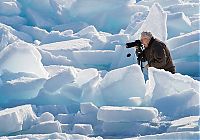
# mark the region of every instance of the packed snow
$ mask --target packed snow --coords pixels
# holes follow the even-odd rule
[[[199,38],[200,34],[199,23],[200,19],[199,12],[200,0],[108,0],[36,0],[0,0],[0,139],[90,139],[94,140],[111,139],[200,139],[199,125],[200,121],[200,60]],[[165,42],[170,51],[176,70],[175,74],[151,67],[142,69],[137,63],[137,57],[135,53],[135,48],[126,48],[126,43],[140,39],[141,31],[151,31],[155,37]]]

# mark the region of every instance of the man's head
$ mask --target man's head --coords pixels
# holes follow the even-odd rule
[[[153,36],[152,36],[151,32],[147,32],[143,31],[141,34],[141,39],[140,40],[144,46],[146,48],[147,48],[150,41]]]

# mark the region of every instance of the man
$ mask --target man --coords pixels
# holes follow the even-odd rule
[[[154,67],[159,69],[163,69],[172,73],[173,75],[175,72],[175,67],[172,61],[172,59],[169,51],[165,44],[161,41],[157,39],[152,36],[151,32],[142,32],[141,34],[141,38],[140,40],[142,44],[143,44],[145,49],[141,52],[138,51],[137,46],[136,49],[136,54],[138,55],[142,55],[144,59],[144,60],[148,61],[148,64],[144,67],[148,68],[149,67]]]

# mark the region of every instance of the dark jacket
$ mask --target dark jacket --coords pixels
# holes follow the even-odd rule
[[[172,61],[172,59],[169,51],[165,44],[157,39],[154,39],[153,36],[149,43],[148,47],[146,48],[145,49],[143,53],[145,59],[147,60],[150,67],[154,67],[159,69],[163,69],[172,73],[175,73],[175,67]]]

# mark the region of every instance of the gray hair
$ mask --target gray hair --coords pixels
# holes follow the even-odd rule
[[[150,40],[153,36],[151,32],[143,31],[141,34],[141,36],[148,37]]]

